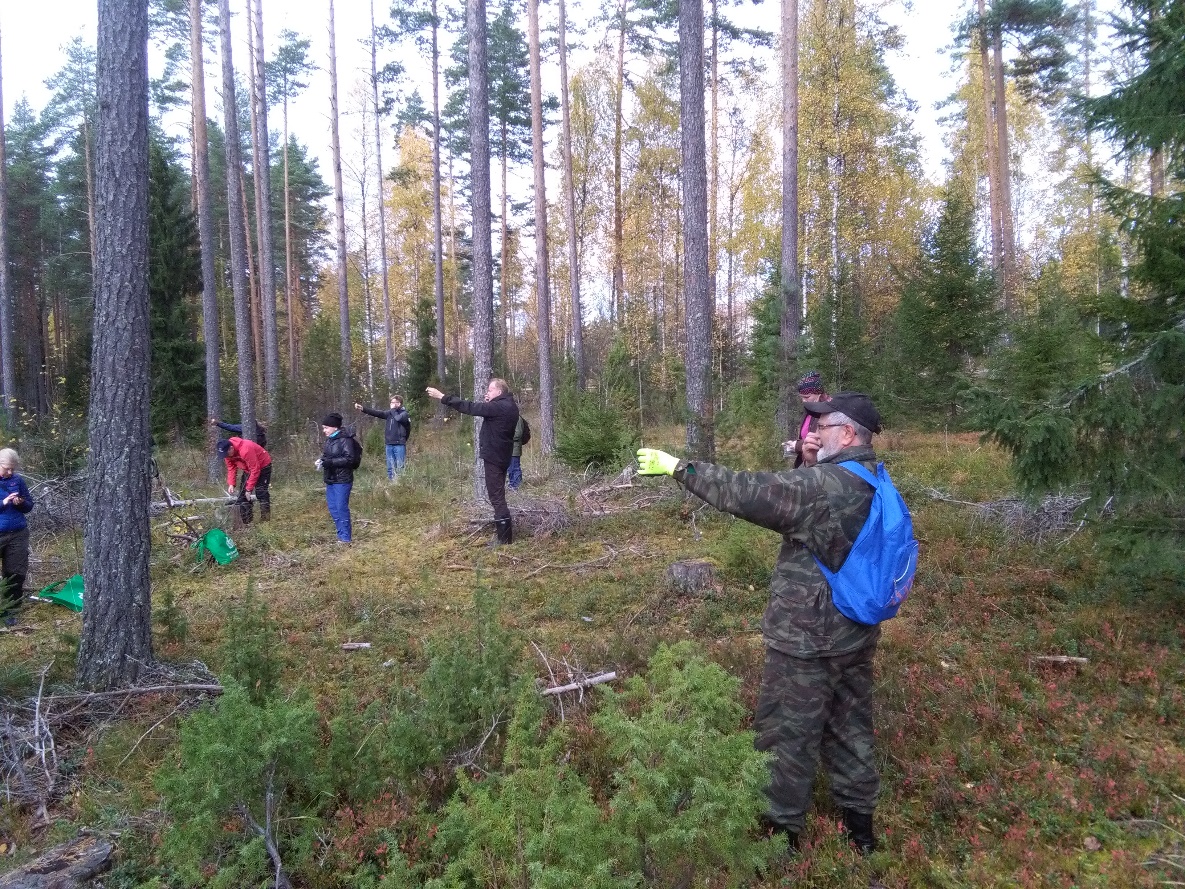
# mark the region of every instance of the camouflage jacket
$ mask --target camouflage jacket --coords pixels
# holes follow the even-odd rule
[[[793,657],[810,658],[844,655],[877,642],[880,628],[857,624],[844,616],[834,607],[829,586],[814,560],[815,555],[832,571],[839,570],[869,515],[873,493],[869,485],[854,474],[833,464],[854,459],[875,472],[876,456],[870,445],[858,445],[844,450],[813,467],[775,472],[739,472],[707,463],[680,464],[673,476],[682,486],[716,508],[782,534],[783,541],[771,583],[771,596],[761,623],[766,646]]]

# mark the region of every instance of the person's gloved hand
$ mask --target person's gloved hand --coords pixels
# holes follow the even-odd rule
[[[673,475],[680,460],[676,457],[657,449],[647,448],[642,448],[637,451],[638,475]]]
[[[321,470],[323,466],[323,461],[320,457],[315,461],[314,465],[317,470]]]
[[[235,486],[227,486],[227,495],[233,498],[237,496]]]
[[[254,491],[245,491],[245,497],[247,501],[251,501],[253,502],[257,500],[257,496]]]

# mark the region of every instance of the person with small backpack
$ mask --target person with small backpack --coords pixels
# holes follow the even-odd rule
[[[718,509],[782,534],[783,539],[762,624],[766,657],[754,722],[757,749],[772,752],[767,829],[785,835],[793,851],[804,826],[820,757],[850,841],[865,855],[877,847],[872,820],[881,782],[873,754],[873,659],[880,634],[879,621],[892,616],[908,592],[916,565],[917,549],[907,511],[877,459],[871,441],[881,427],[881,417],[868,395],[843,391],[827,401],[808,403],[805,408],[817,417],[818,443],[807,447],[803,468],[772,472],[739,472],[700,461],[687,462],[648,447],[637,451],[640,475],[670,475],[684,488]]]
[[[321,425],[326,439],[321,457],[315,461],[316,468],[322,471],[326,490],[327,508],[334,523],[339,543],[352,543],[352,525],[349,503],[355,471],[361,464],[362,448],[351,428],[344,428],[341,414],[334,412],[323,418]]]
[[[520,414],[514,433],[511,459],[507,473],[507,483],[510,488],[516,490],[521,485],[523,478],[521,466],[521,455],[523,446],[530,443],[531,431],[528,421]]]
[[[504,545],[513,543],[512,517],[506,500],[506,480],[514,448],[514,436],[520,415],[519,408],[507,382],[499,378],[493,378],[488,382],[484,401],[471,401],[447,394],[434,387],[426,387],[426,395],[459,412],[483,418],[479,435],[477,451],[483,463],[486,491],[494,513],[495,535],[494,545]]]

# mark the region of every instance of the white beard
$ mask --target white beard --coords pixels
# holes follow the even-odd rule
[[[837,454],[843,448],[837,447],[831,447],[824,445],[819,450],[817,454],[817,461],[821,462]]]

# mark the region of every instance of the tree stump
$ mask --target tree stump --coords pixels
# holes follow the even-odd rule
[[[110,866],[113,849],[111,842],[95,836],[82,836],[50,850],[25,866],[0,877],[0,889],[82,889],[90,884],[91,880]]]
[[[700,596],[716,587],[716,575],[714,563],[706,560],[685,560],[671,564],[665,574],[664,581],[667,587],[680,594],[687,595]]]

